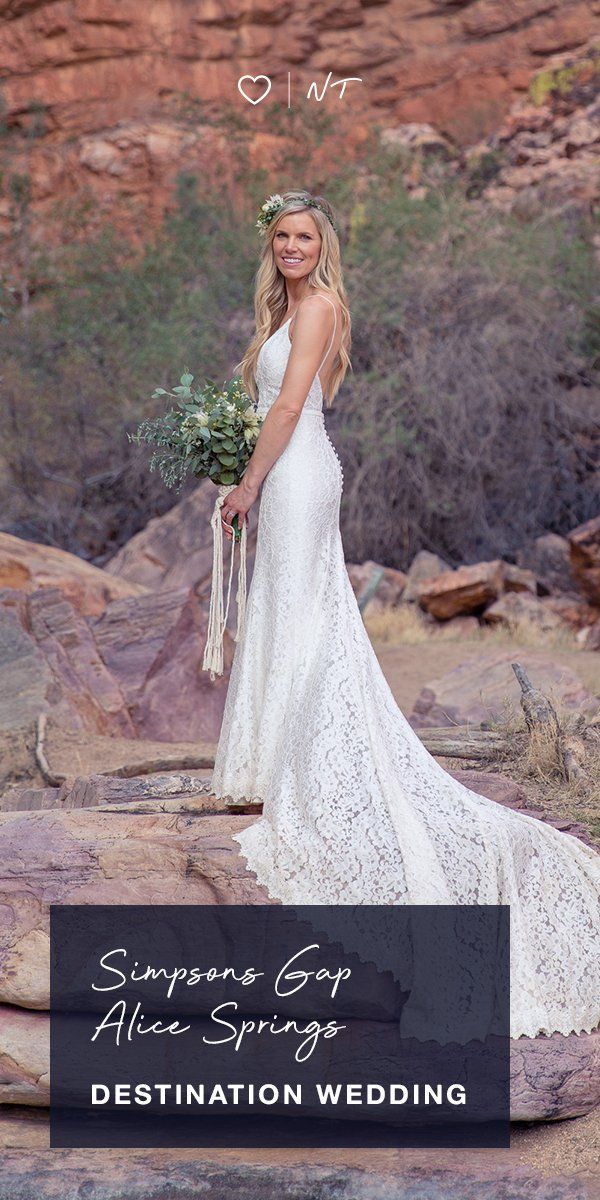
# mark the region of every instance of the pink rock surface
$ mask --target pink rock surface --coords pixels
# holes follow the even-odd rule
[[[528,1131],[512,1138],[510,1149],[321,1149],[315,1148],[198,1150],[185,1148],[156,1150],[49,1150],[48,1126],[43,1112],[31,1109],[0,1120],[0,1145],[7,1147],[0,1155],[4,1200],[65,1200],[65,1196],[90,1200],[184,1200],[238,1200],[282,1200],[305,1200],[313,1196],[323,1200],[458,1200],[597,1200],[598,1190],[593,1146],[594,1130],[586,1128],[593,1116],[570,1126],[570,1135],[546,1128],[539,1133],[552,1135],[550,1152],[537,1150],[538,1143],[549,1140]]]
[[[130,539],[105,566],[105,570],[116,578],[143,585],[152,590],[186,588],[198,585],[202,591],[209,590],[212,567],[212,533],[210,521],[217,493],[214,484],[206,479],[190,495],[175,505],[165,515],[150,520],[146,527]],[[256,535],[257,509],[254,505],[250,512],[248,547],[248,562],[251,569]]]
[[[207,625],[207,610],[190,587],[150,593],[143,597],[115,602],[90,626],[103,661],[124,695],[135,731],[139,736],[161,740],[176,739],[180,741],[215,740],[219,732],[234,646],[229,634],[225,636],[225,672],[212,682],[202,667]]]
[[[471,724],[477,727],[482,721],[502,718],[506,700],[511,705],[514,712],[519,715],[521,691],[510,665],[515,659],[515,651],[499,650],[495,652],[476,654],[438,678],[430,681],[424,686],[413,708],[410,719],[414,729]],[[568,668],[552,661],[545,653],[519,647],[517,656],[533,684],[552,700],[568,709],[579,710],[590,717],[596,714],[599,706],[597,698],[587,691],[576,674]]]
[[[40,1050],[47,1035],[47,1018],[41,1011],[49,1005],[48,914],[50,903],[162,904],[269,903],[267,895],[246,870],[230,832],[251,823],[254,817],[194,815],[105,813],[83,810],[0,815],[0,912],[3,916],[0,949],[0,999],[3,1003],[4,1045],[0,1036],[0,1082],[6,1103],[45,1103],[47,1065]],[[600,1033],[567,1038],[519,1039],[515,1046],[512,1104],[515,1119],[553,1118],[586,1112],[600,1101]]]
[[[26,541],[0,531],[0,587],[31,592],[42,587],[57,587],[79,613],[90,615],[97,615],[102,612],[109,601],[130,596],[142,595],[145,590],[140,584],[117,578],[70,553],[57,548]]]
[[[555,1034],[551,1038],[521,1039],[511,1044],[511,1119],[515,1121],[564,1119],[579,1116],[593,1110],[600,1102],[600,1032],[565,1038]],[[42,1106],[49,1104],[50,1059],[49,1046],[50,1014],[0,1006],[0,1104],[18,1104]],[[357,1053],[369,1031],[369,1022],[348,1018],[349,1053]],[[257,1051],[258,1062],[264,1057],[264,1071],[268,1073],[268,1043],[263,1043]],[[397,1025],[389,1024],[390,1043],[397,1035]]]

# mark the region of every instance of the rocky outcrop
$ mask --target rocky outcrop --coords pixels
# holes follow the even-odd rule
[[[212,534],[210,522],[216,496],[215,485],[206,479],[191,494],[171,508],[165,515],[150,520],[146,527],[130,539],[105,565],[104,570],[116,578],[138,584],[153,590],[196,587],[199,592],[209,592],[212,567]],[[248,571],[251,572],[256,538],[257,506],[252,506],[248,528]]]
[[[77,612],[86,615],[98,616],[111,600],[122,599],[142,595],[146,589],[139,582],[116,578],[78,557],[55,547],[37,544],[0,532],[0,589],[16,590],[30,593],[40,588],[51,587],[58,588]]]
[[[42,713],[61,734],[96,735],[196,742],[216,739],[220,726],[233,647],[231,636],[225,635],[225,674],[212,683],[202,668],[207,622],[207,606],[188,588],[148,593],[109,603],[100,617],[83,617],[57,588],[45,587],[30,594],[5,590],[0,595],[0,740],[2,764],[0,783],[39,778],[39,763],[35,760],[36,723]]]
[[[483,611],[486,606],[497,598],[503,589],[503,565],[500,559],[490,562],[461,567],[451,572],[446,572],[421,586],[419,593],[419,604],[427,612],[439,619],[447,619],[455,616]]]
[[[48,908],[51,903],[169,904],[174,903],[267,903],[268,898],[246,870],[230,834],[255,818],[226,815],[129,815],[84,810],[0,815],[0,904],[5,915],[0,956],[0,1102],[41,1105],[48,1103],[48,1036],[49,970]],[[600,1034],[571,1038],[518,1039],[513,1048],[511,1107],[515,1120],[578,1115],[587,1111],[600,1101]]]
[[[436,679],[429,681],[420,694],[409,717],[412,726],[417,729],[469,724],[478,728],[481,722],[502,719],[505,715],[505,702],[509,701],[515,713],[520,713],[520,688],[510,668],[514,653],[504,650],[475,654],[459,666]],[[577,675],[567,667],[555,663],[540,652],[522,648],[519,652],[519,661],[529,676],[545,695],[550,695],[567,710],[580,711],[592,717],[599,712],[599,700],[585,689]]]
[[[517,552],[516,559],[518,565],[522,568],[530,570],[536,576],[539,593],[543,595],[555,592],[570,593],[577,593],[577,582],[571,568],[568,539],[553,533],[547,533],[535,539]]]
[[[229,669],[233,655],[233,640],[226,634],[224,656],[224,675],[211,682],[208,673],[202,671],[202,659],[206,640],[207,608],[191,588],[161,590],[135,600],[118,601],[108,606],[103,615],[91,624],[91,630],[103,661],[122,691],[136,734],[143,737],[167,741],[175,737],[179,740],[214,739],[218,734],[224,705]]]
[[[415,556],[411,563],[406,576],[406,580],[401,599],[406,602],[418,601],[422,588],[433,580],[452,569],[444,560],[428,551],[420,550]]]
[[[40,236],[60,236],[55,214],[57,202],[88,196],[88,226],[107,217],[135,237],[132,211],[143,224],[159,220],[171,199],[173,181],[181,168],[212,179],[216,161],[232,171],[236,149],[217,121],[225,106],[248,119],[253,135],[251,158],[258,165],[272,165],[287,139],[272,132],[273,103],[287,103],[287,72],[292,71],[294,105],[302,112],[310,84],[359,77],[344,106],[335,87],[319,103],[335,117],[335,148],[351,155],[361,144],[374,118],[398,125],[432,124],[443,148],[446,134],[459,146],[470,145],[497,126],[538,69],[540,57],[584,47],[597,29],[597,14],[592,0],[563,0],[563,4],[526,0],[508,6],[499,0],[441,1],[424,9],[410,0],[386,0],[315,6],[308,3],[250,6],[243,0],[231,0],[227,7],[195,6],[181,0],[148,9],[137,0],[82,0],[77,6],[53,0],[1,0],[3,87],[10,128],[24,137],[11,140],[11,170],[32,176],[32,206]],[[273,84],[266,101],[251,107],[237,92],[237,78],[266,72]],[[10,223],[10,198],[2,199],[0,217],[6,231]]]
[[[569,533],[570,563],[573,575],[580,589],[593,605],[600,606],[600,515],[573,530]]]
[[[600,150],[600,100],[598,96],[600,81],[600,44],[592,42],[588,47],[575,52],[551,56],[529,81],[529,99],[516,104],[497,130],[482,144],[470,148],[465,157],[465,164],[472,177],[474,190],[484,194],[487,201],[524,219],[534,219],[550,209],[576,208],[591,213],[599,197],[598,155]],[[485,184],[487,170],[493,178]]]
[[[417,593],[420,606],[428,613],[440,620],[446,620],[464,614],[481,613],[502,594],[510,592],[528,593],[535,596],[538,591],[533,573],[501,560],[494,560],[460,567],[455,570],[446,570],[419,584]]]
[[[198,796],[193,778],[163,777],[132,781],[92,777],[76,780],[69,787],[56,791],[52,809],[32,812],[0,812],[0,910],[5,914],[0,931],[0,1002],[31,1008],[47,1008],[49,1003],[48,948],[50,904],[266,903],[269,897],[245,868],[232,834],[252,823],[256,815],[234,815],[208,794]],[[529,808],[523,790],[509,778],[484,772],[453,771],[452,776],[479,794],[540,819],[544,815]],[[585,831],[563,821],[560,827],[585,840]]]
[[[551,1167],[546,1164],[546,1131],[513,1136],[510,1148],[497,1150],[431,1149],[378,1150],[353,1147],[339,1150],[294,1149],[281,1152],[281,1148],[260,1150],[138,1149],[132,1154],[106,1150],[50,1150],[47,1126],[38,1111],[30,1110],[17,1117],[0,1115],[0,1135],[3,1200],[32,1200],[31,1181],[35,1180],[35,1200],[123,1200],[196,1200],[242,1200],[305,1200],[312,1196],[322,1200],[402,1200],[406,1197],[427,1200],[567,1200],[597,1200],[594,1117],[578,1122],[576,1131],[551,1130]]]
[[[504,593],[486,608],[482,615],[482,620],[488,625],[501,625],[510,629],[516,624],[526,621],[537,627],[543,633],[551,633],[565,628],[565,622],[560,612],[547,603],[548,597],[538,597],[525,592],[513,592]]]
[[[577,1117],[591,1111],[600,1103],[600,1032],[565,1038],[559,1035],[537,1039],[519,1039],[511,1044],[511,1120],[520,1121]],[[50,1019],[48,1014],[0,1006],[0,1104],[49,1105],[50,1059],[49,1047]],[[350,1052],[358,1053],[368,1035],[368,1021],[349,1020],[346,1026]],[[389,1024],[390,1046],[398,1036],[398,1024]],[[263,1043],[256,1052],[258,1063],[269,1050],[268,1045]]]
[[[35,758],[36,723],[41,714],[51,718],[58,727],[83,735],[89,732],[106,735],[113,733],[132,738],[135,732],[118,684],[110,675],[100,657],[85,620],[56,588],[43,588],[31,595],[6,591],[0,594],[0,780],[3,784],[25,778],[40,778]]]

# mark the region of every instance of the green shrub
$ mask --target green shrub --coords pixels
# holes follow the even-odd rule
[[[373,136],[359,165],[344,162],[304,184],[329,195],[340,216],[345,279],[353,318],[352,366],[327,421],[346,471],[341,523],[349,559],[373,558],[404,568],[422,546],[456,562],[513,554],[526,539],[549,529],[561,533],[598,512],[598,318],[592,226],[551,215],[528,225],[471,202],[449,170],[416,201],[405,191],[400,157],[383,150]],[[24,537],[59,545],[101,563],[145,523],[171,506],[174,498],[147,469],[145,455],[127,440],[142,419],[158,416],[160,405],[149,397],[156,383],[166,387],[185,361],[197,378],[228,379],[251,337],[253,280],[259,249],[252,229],[259,204],[267,193],[290,186],[294,178],[246,172],[241,131],[240,171],[248,173],[234,200],[200,188],[193,174],[179,176],[175,210],[137,256],[111,232],[62,253],[57,281],[42,303],[31,306],[27,320],[10,296],[3,304],[7,318],[0,327],[4,443],[0,455],[0,500],[4,528]]]

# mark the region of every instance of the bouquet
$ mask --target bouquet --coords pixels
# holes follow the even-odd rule
[[[129,440],[136,443],[147,442],[156,446],[149,463],[150,470],[157,469],[166,486],[179,492],[188,473],[200,478],[209,478],[219,486],[232,488],[240,482],[259,434],[261,421],[248,395],[243,389],[241,379],[236,377],[219,388],[212,380],[207,380],[203,388],[192,388],[194,377],[186,371],[171,392],[159,387],[154,390],[152,397],[170,396],[177,403],[165,415],[152,420],[144,420]],[[242,536],[235,517],[233,524],[237,541]]]
[[[187,475],[210,479],[219,487],[211,522],[213,533],[213,571],[207,637],[202,669],[210,670],[212,680],[223,673],[223,638],[228,614],[236,543],[240,542],[240,561],[237,592],[238,618],[235,640],[239,640],[243,632],[246,594],[246,520],[240,529],[237,514],[232,522],[235,540],[232,548],[226,604],[223,604],[223,550],[221,508],[225,497],[241,480],[259,435],[261,421],[239,378],[234,378],[220,387],[211,380],[206,380],[203,388],[193,387],[194,377],[187,370],[171,392],[159,387],[154,390],[152,399],[169,395],[176,403],[164,416],[143,421],[129,440],[138,444],[144,442],[155,445],[149,464],[150,470],[157,469],[166,486],[179,492]]]

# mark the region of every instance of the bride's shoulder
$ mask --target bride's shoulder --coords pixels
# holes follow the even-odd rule
[[[299,308],[305,305],[309,305],[312,307],[317,307],[310,302],[319,301],[318,308],[325,314],[326,311],[332,312],[332,309],[335,310],[336,318],[339,319],[341,315],[341,308],[339,300],[324,292],[320,291],[314,291],[302,300]]]

